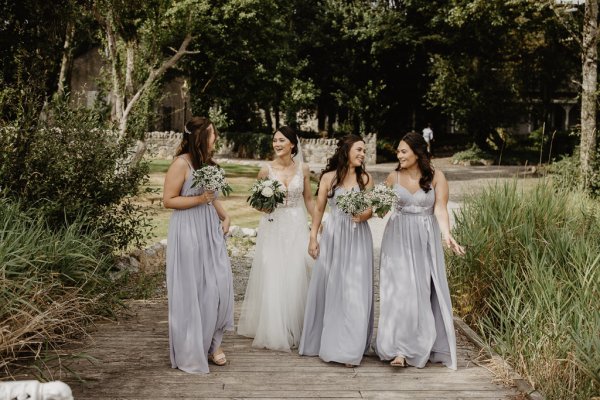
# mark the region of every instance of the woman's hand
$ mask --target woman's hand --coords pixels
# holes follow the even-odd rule
[[[215,195],[215,191],[207,190],[200,195],[201,199],[201,204],[205,204],[210,203],[215,200],[216,196]]]
[[[460,255],[464,255],[466,252],[464,248],[465,247],[460,246],[451,235],[445,235],[443,238],[444,243],[447,248],[452,250],[455,254]]]
[[[362,213],[355,215],[352,216],[352,220],[353,222],[358,223],[366,221],[372,216],[372,212],[370,208],[365,209]]]
[[[224,236],[225,235],[227,235],[229,231],[230,227],[230,219],[231,218],[227,217],[225,219],[221,221],[221,224]]]
[[[316,238],[310,238],[308,250],[309,255],[314,259],[318,258],[319,252],[319,244]]]

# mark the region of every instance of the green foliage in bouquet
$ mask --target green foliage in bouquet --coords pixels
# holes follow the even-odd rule
[[[286,195],[286,191],[281,183],[275,180],[265,178],[259,179],[255,182],[250,190],[251,194],[247,199],[247,201],[253,208],[264,211],[273,212],[278,205],[284,203]]]
[[[233,190],[225,178],[225,173],[223,169],[215,165],[204,165],[193,172],[193,182],[191,186],[193,188],[198,187],[202,187],[206,190],[216,191],[220,191],[224,196],[228,196]]]

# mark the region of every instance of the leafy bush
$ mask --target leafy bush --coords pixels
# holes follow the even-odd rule
[[[457,162],[466,161],[494,160],[495,158],[494,156],[486,152],[479,147],[475,143],[469,149],[455,153],[452,157],[452,160]]]
[[[131,244],[139,244],[144,238],[143,228],[147,225],[146,212],[132,201],[133,196],[139,195],[141,185],[147,177],[147,165],[143,163],[130,166],[125,165],[131,141],[118,141],[116,135],[104,129],[103,116],[99,113],[84,109],[71,109],[65,103],[57,102],[47,110],[48,120],[32,128],[25,128],[23,124],[16,123],[0,127],[0,185],[5,196],[16,200],[26,209],[31,209],[45,217],[51,227],[59,229],[77,220],[81,220],[81,227],[87,230],[97,230],[103,233],[108,246],[112,248],[124,248]]]
[[[519,192],[514,183],[492,187],[467,200],[456,220],[456,236],[459,242],[468,245],[468,253],[463,257],[453,256],[449,258],[449,277],[455,310],[469,323],[478,328],[489,344],[550,399],[585,398],[600,394],[600,347],[598,301],[600,295],[600,205],[582,194],[571,191],[557,191],[545,182],[529,192]]]
[[[108,284],[107,273],[112,258],[104,252],[102,233],[82,227],[79,220],[65,228],[57,230],[49,228],[44,218],[31,217],[24,213],[21,206],[0,198],[0,320],[2,324],[0,328],[0,369],[6,369],[16,359],[35,358],[46,345],[60,343],[73,336],[83,334],[85,326],[93,316],[109,314],[113,297],[106,295]],[[80,231],[88,229],[83,236]]]
[[[555,186],[567,190],[576,190],[580,187],[581,183],[580,158],[579,152],[577,149],[572,156],[567,156],[563,157],[559,160],[548,165],[547,171],[552,178]],[[596,156],[596,165],[591,181],[590,190],[590,194],[595,197],[600,197],[600,151]]]
[[[377,163],[380,163],[397,161],[396,152],[397,141],[394,141],[388,138],[378,138],[376,143],[377,155]]]
[[[233,150],[236,154],[237,157],[244,158],[266,159],[272,157],[272,136],[270,133],[250,132],[222,132],[223,137],[229,142],[233,142]]]

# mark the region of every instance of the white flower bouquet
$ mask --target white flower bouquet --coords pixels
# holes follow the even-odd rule
[[[215,192],[220,191],[224,196],[228,196],[233,190],[226,180],[224,170],[216,165],[205,165],[193,172],[193,181],[191,187],[193,188],[198,187],[202,187],[206,190],[215,191]]]
[[[286,195],[286,191],[281,183],[276,180],[265,178],[259,179],[255,182],[250,190],[251,194],[247,199],[247,201],[253,208],[264,211],[273,212],[278,205],[284,203]]]
[[[355,216],[361,213],[370,207],[369,201],[363,191],[349,191],[345,193],[340,195],[336,199],[336,204],[339,209],[345,213]]]
[[[378,217],[382,218],[390,211],[397,199],[395,191],[391,188],[384,184],[376,184],[372,190],[367,193],[367,197],[370,204],[373,209],[373,211]]]

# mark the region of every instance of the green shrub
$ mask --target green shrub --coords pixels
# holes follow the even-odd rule
[[[581,184],[580,159],[579,151],[577,149],[572,156],[564,156],[558,161],[556,161],[548,165],[547,171],[552,178],[555,185],[556,186],[565,190],[578,190]],[[596,165],[592,178],[590,188],[590,194],[595,197],[600,197],[600,151],[596,156]]]
[[[254,132],[222,132],[223,137],[229,142],[233,142],[233,151],[237,157],[243,158],[266,159],[272,157],[272,134],[268,133]]]
[[[0,186],[3,190],[3,195],[18,201],[24,208],[34,210],[37,215],[42,214],[53,228],[59,229],[85,217],[80,227],[90,230],[98,230],[103,233],[109,248],[124,248],[131,244],[140,244],[144,238],[143,228],[148,225],[145,211],[131,200],[139,194],[141,185],[146,180],[148,167],[144,162],[127,168],[124,164],[132,142],[125,140],[119,141],[115,134],[105,128],[102,115],[92,110],[70,108],[64,103],[54,103],[47,111],[49,119],[32,128],[25,128],[25,124],[15,123],[0,127]]]
[[[388,138],[378,138],[376,143],[377,155],[377,163],[392,162],[397,161],[396,150],[397,144],[398,146],[397,140],[393,140]]]
[[[600,296],[600,205],[581,193],[556,190],[544,182],[528,192],[519,192],[515,183],[492,187],[467,200],[463,209],[457,217],[455,233],[458,241],[469,246],[464,257],[450,256],[448,272],[455,310],[470,324],[478,328],[489,344],[550,399],[585,398],[600,394],[600,348],[598,300]]]
[[[466,161],[494,160],[495,158],[494,156],[486,152],[480,148],[474,143],[469,149],[455,153],[452,157],[452,160],[457,162]]]
[[[86,325],[94,316],[110,314],[115,300],[107,291],[110,287],[107,275],[112,259],[104,251],[102,234],[97,231],[89,231],[84,235],[80,234],[84,229],[78,220],[62,230],[50,229],[44,218],[35,218],[24,213],[19,205],[0,198],[0,318],[1,323],[0,358],[0,369],[7,369],[13,361],[39,357],[39,351],[49,345],[55,345],[83,333]]]

